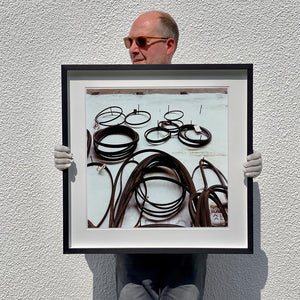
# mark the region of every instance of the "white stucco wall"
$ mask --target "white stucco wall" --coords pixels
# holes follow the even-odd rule
[[[0,100],[1,156],[0,213],[1,221],[0,244],[1,258],[0,299],[116,299],[114,288],[114,257],[110,255],[62,255],[62,186],[61,173],[53,167],[53,146],[61,141],[61,97],[60,64],[105,64],[130,63],[127,52],[124,48],[122,39],[128,32],[131,23],[137,15],[146,10],[158,9],[167,11],[176,19],[180,28],[180,43],[173,63],[254,63],[254,148],[262,152],[264,162],[262,173],[254,185],[255,207],[255,255],[209,255],[205,295],[205,299],[299,299],[299,146],[299,24],[300,4],[298,0],[235,0],[209,1],[189,0],[181,1],[149,0],[117,1],[75,0],[71,1],[41,0],[8,0],[0,2]]]

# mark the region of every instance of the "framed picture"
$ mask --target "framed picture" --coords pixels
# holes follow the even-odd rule
[[[62,65],[62,94],[63,144],[70,147],[74,158],[73,165],[63,173],[64,243],[64,253],[178,253],[182,252],[231,253],[253,253],[253,235],[252,180],[244,176],[242,167],[248,153],[252,153],[252,106],[253,66],[249,64],[202,64],[185,65]]]

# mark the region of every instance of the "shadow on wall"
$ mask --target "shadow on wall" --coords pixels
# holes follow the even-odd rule
[[[261,239],[260,231],[261,229],[261,199],[258,184],[254,182],[253,186],[254,214],[254,219],[253,223],[254,229],[254,254],[228,255],[214,255],[210,254],[208,257],[207,266],[206,284],[205,287],[204,300],[212,299],[216,300],[220,299],[249,299],[254,300],[261,299],[261,290],[263,289],[268,277],[268,260],[266,254],[260,249]]]
[[[114,300],[117,298],[116,293],[115,264],[115,259],[114,255],[110,254],[86,254],[85,257],[90,269],[93,273],[93,300]]]

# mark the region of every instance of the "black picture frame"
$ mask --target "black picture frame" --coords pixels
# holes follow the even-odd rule
[[[74,155],[74,163],[69,169],[63,172],[63,250],[65,254],[78,253],[206,253],[253,253],[253,183],[251,178],[245,178],[242,169],[242,164],[246,159],[246,155],[253,152],[252,144],[253,68],[253,64],[184,64],[178,65],[61,65],[62,93],[62,116],[63,144],[70,147]],[[233,197],[229,199],[228,214],[232,221],[225,227],[151,228],[89,228],[87,223],[86,200],[86,166],[87,162],[86,149],[86,94],[88,89],[130,89],[137,90],[158,88],[176,89],[203,88],[201,89],[226,88],[228,99],[228,192]]]

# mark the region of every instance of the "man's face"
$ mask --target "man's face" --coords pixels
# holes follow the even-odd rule
[[[134,40],[129,50],[130,57],[133,64],[167,64],[171,63],[171,57],[168,50],[168,43],[166,40],[162,40],[152,39],[149,44],[142,48],[136,45],[136,43]],[[130,31],[129,36],[134,38],[135,37],[141,36],[164,37],[158,31],[160,20],[157,16],[155,17],[146,15],[138,18],[133,24]]]

